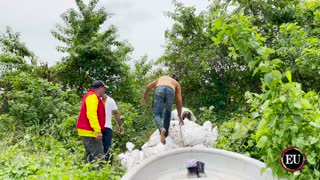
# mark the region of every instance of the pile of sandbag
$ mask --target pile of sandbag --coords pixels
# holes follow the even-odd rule
[[[211,122],[207,121],[202,126],[190,120],[186,119],[184,121],[184,125],[180,126],[178,121],[171,121],[169,130],[169,134],[166,139],[166,143],[164,146],[160,141],[160,134],[158,130],[153,133],[149,139],[149,141],[142,146],[141,150],[134,149],[134,144],[127,142],[127,153],[122,153],[118,156],[121,161],[122,166],[128,169],[130,169],[145,159],[152,156],[156,156],[164,152],[169,151],[173,149],[187,147],[207,147],[212,148],[214,143],[218,136],[218,132],[217,127],[212,128]]]
[[[190,112],[191,116],[189,120],[196,122],[197,120],[193,113],[190,109],[183,107],[182,108],[182,112],[180,113],[184,114],[186,112]],[[171,120],[179,120],[178,113],[177,114],[177,109],[176,109],[172,111],[171,114]]]

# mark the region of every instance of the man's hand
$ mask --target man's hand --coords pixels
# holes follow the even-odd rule
[[[179,119],[179,125],[184,125],[184,122],[180,116]]]
[[[140,101],[141,104],[144,105],[146,104],[146,98],[142,98]]]
[[[124,134],[124,128],[122,124],[120,127],[119,125],[119,134],[122,135]]]
[[[96,139],[98,141],[102,141],[103,136],[101,132],[99,132],[98,134],[97,132]]]

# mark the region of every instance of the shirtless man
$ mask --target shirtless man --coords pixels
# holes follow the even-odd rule
[[[175,74],[171,77],[167,76],[163,76],[147,85],[145,90],[144,95],[140,102],[142,103],[140,104],[145,104],[147,99],[148,94],[151,89],[155,88],[154,109],[155,119],[157,126],[158,129],[161,135],[161,142],[162,144],[166,144],[166,139],[165,139],[168,135],[169,125],[170,127],[171,107],[172,106],[175,96],[176,100],[177,109],[179,120],[179,124],[183,126],[183,121],[181,117],[182,107],[181,87],[179,83],[179,79]],[[162,118],[163,110],[165,110],[165,116],[163,121],[162,123]]]

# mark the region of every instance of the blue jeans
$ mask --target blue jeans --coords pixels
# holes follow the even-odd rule
[[[168,132],[170,124],[171,113],[171,109],[174,99],[175,96],[174,91],[171,87],[165,86],[160,86],[156,88],[155,92],[154,105],[154,109],[155,119],[159,132],[161,132],[161,129],[164,128],[166,129],[166,136],[168,136]],[[165,116],[163,121],[162,123],[162,119],[163,111],[165,111]]]
[[[105,128],[105,131],[103,133],[103,137],[102,142],[104,151],[105,159],[108,163],[109,160],[111,165],[113,161],[112,153],[109,151],[111,151],[112,139],[112,129],[108,128]]]

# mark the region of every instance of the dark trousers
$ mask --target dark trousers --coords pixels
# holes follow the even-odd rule
[[[85,150],[85,162],[88,163],[89,163],[102,158],[104,154],[103,149],[102,143],[98,141],[97,141],[95,137],[81,137]]]
[[[112,141],[112,131],[113,133],[112,129],[108,128],[105,128],[105,131],[103,133],[103,141],[102,139],[103,144],[105,159],[108,163],[109,160],[111,165],[113,161],[113,156],[111,151]]]

